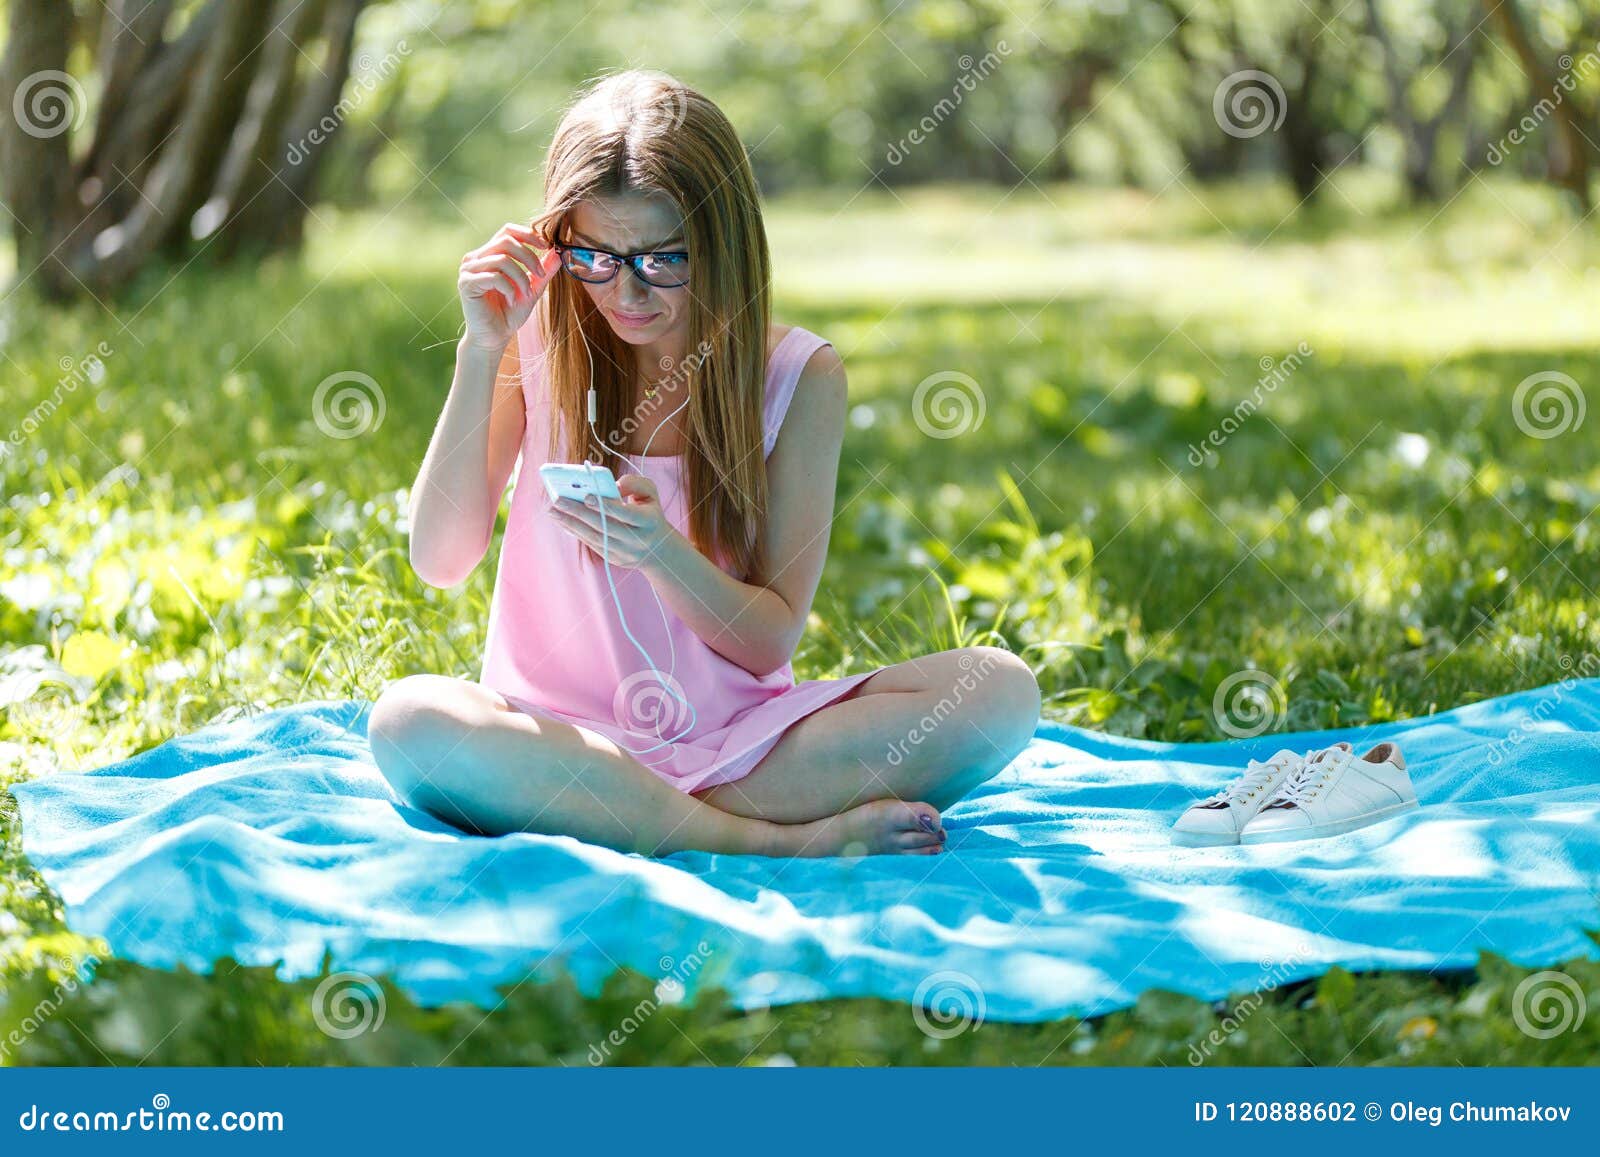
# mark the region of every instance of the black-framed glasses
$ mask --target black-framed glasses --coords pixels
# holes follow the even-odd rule
[[[630,266],[637,277],[647,285],[660,288],[676,288],[687,284],[689,277],[689,254],[685,251],[660,251],[627,255],[614,253],[591,246],[554,242],[552,246],[561,252],[563,268],[575,278],[589,284],[604,284],[612,280],[624,264]]]

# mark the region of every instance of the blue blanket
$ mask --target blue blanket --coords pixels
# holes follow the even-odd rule
[[[787,860],[687,852],[656,860],[553,836],[470,837],[394,801],[365,743],[366,703],[314,702],[209,727],[95,772],[53,775],[17,786],[27,856],[66,903],[71,927],[106,938],[117,955],[150,965],[204,970],[223,954],[251,964],[281,962],[282,975],[314,975],[328,949],[337,968],[390,975],[419,1001],[497,1003],[497,989],[569,970],[588,993],[621,964],[670,981],[681,999],[715,983],[743,1007],[864,994],[1024,1021],[1109,1012],[1155,986],[1213,999],[1318,974],[1330,966],[1426,969],[1470,966],[1485,948],[1534,968],[1593,952],[1582,930],[1600,925],[1600,680],[1569,681],[1417,720],[1371,728],[1198,745],[1144,743],[1048,724],[1013,766],[948,812],[949,853],[938,857]],[[1422,808],[1365,830],[1317,842],[1192,850],[1171,847],[1167,830],[1184,805],[1224,784],[1248,756],[1324,745],[1343,735],[1358,746],[1396,738],[1409,758]]]

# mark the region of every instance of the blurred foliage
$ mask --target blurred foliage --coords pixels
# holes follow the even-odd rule
[[[661,67],[713,96],[742,132],[765,190],[832,184],[897,186],[928,180],[988,180],[1019,187],[1069,178],[1160,189],[1177,180],[1299,170],[1292,152],[1317,165],[1310,182],[1352,163],[1385,175],[1402,196],[1408,134],[1445,110],[1454,63],[1472,57],[1464,105],[1441,119],[1433,167],[1439,197],[1490,166],[1490,148],[1550,93],[1537,91],[1477,5],[1466,0],[1379,0],[1380,41],[1363,2],[1249,0],[835,0],[822,6],[802,0],[718,1],[669,7],[641,0],[577,0],[529,5],[506,0],[453,0],[449,3],[378,3],[363,18],[359,56],[371,66],[406,46],[404,68],[357,108],[331,191],[342,197],[457,199],[483,181],[527,183],[529,212],[537,201],[544,148],[574,85],[600,72],[625,67]],[[1574,89],[1565,99],[1590,117],[1600,104],[1600,46],[1600,0],[1517,0],[1524,22],[1553,78],[1567,72]],[[1267,111],[1272,129],[1231,135],[1220,130],[1215,103],[1224,80],[1246,70],[1266,73],[1279,90]],[[1556,130],[1544,114],[1527,144],[1508,151],[1507,170],[1537,178],[1560,161]],[[1398,93],[1385,81],[1386,58],[1401,79]]]

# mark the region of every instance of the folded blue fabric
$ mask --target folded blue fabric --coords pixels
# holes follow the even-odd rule
[[[1582,929],[1600,927],[1600,680],[1569,681],[1421,719],[1368,728],[1186,746],[1126,740],[1047,723],[1013,766],[946,813],[950,848],[945,856],[791,860],[686,852],[655,860],[552,836],[471,837],[395,801],[370,758],[364,702],[314,702],[208,727],[93,773],[53,775],[17,786],[26,855],[66,903],[71,927],[107,939],[116,955],[154,966],[206,969],[222,955],[296,976],[316,973],[326,948],[338,969],[387,974],[422,1003],[497,1003],[497,988],[569,970],[588,993],[620,964],[681,983],[687,1000],[708,983],[725,987],[741,1007],[865,994],[933,1006],[953,999],[991,1019],[1028,1021],[1109,1012],[1155,986],[1215,999],[1320,973],[1330,966],[1425,969],[1470,966],[1485,948],[1533,968],[1594,952]],[[1211,849],[1173,848],[1168,829],[1184,805],[1226,783],[1248,757],[1326,745],[1341,737],[1357,746],[1397,739],[1409,759],[1422,808],[1368,829],[1320,841]]]

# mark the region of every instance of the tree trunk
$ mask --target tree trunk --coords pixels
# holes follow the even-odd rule
[[[66,0],[14,0],[0,6],[6,52],[0,60],[0,97],[23,114],[0,116],[0,193],[17,246],[18,280],[53,298],[117,292],[157,255],[180,259],[209,250],[222,259],[294,243],[311,200],[323,145],[301,157],[287,157],[288,144],[318,126],[326,138],[349,111],[339,98],[349,76],[355,27],[366,0],[98,0],[74,5]],[[99,75],[96,119],[85,133],[85,85],[64,70],[76,43],[91,48]],[[302,42],[316,36],[315,62]]]
[[[0,118],[0,175],[5,203],[12,215],[19,278],[34,278],[45,295],[59,299],[72,293],[72,281],[60,254],[68,215],[68,193],[70,188],[69,129],[82,112],[83,91],[66,78],[65,67],[73,25],[72,9],[58,0],[11,0],[6,53],[0,61],[0,96],[6,112]]]
[[[127,99],[120,104],[102,103],[91,150],[80,168],[79,201],[88,207],[81,232],[91,238],[132,212],[156,162],[170,141],[180,112],[198,74],[204,50],[221,23],[222,5],[213,2],[195,13],[176,40],[153,42],[145,54],[145,66],[129,84]]]
[[[1435,201],[1441,196],[1435,163],[1439,133],[1444,125],[1455,120],[1464,112],[1475,58],[1474,25],[1469,14],[1458,36],[1454,30],[1446,28],[1446,50],[1452,57],[1449,92],[1439,110],[1431,118],[1424,118],[1414,112],[1398,53],[1381,12],[1380,0],[1365,0],[1368,25],[1379,46],[1379,56],[1387,93],[1389,116],[1401,134],[1404,147],[1404,176],[1408,193],[1413,201]]]
[[[1593,207],[1590,188],[1589,149],[1582,126],[1576,121],[1576,108],[1565,94],[1556,102],[1556,83],[1528,34],[1514,0],[1485,0],[1486,5],[1521,64],[1530,82],[1532,104],[1547,98],[1554,102],[1553,111],[1558,130],[1554,179],[1575,194],[1585,215]]]
[[[201,211],[196,235],[205,238],[220,230],[217,245],[219,256],[230,256],[246,249],[258,251],[270,247],[275,224],[272,214],[279,204],[269,193],[274,184],[281,181],[291,164],[285,149],[285,132],[296,91],[295,84],[303,41],[323,15],[327,0],[280,0],[273,24],[280,30],[268,43],[260,70],[249,93],[244,114],[218,178],[216,194]]]
[[[315,181],[325,156],[344,118],[339,111],[339,100],[350,71],[351,52],[356,24],[366,0],[331,0],[325,15],[323,33],[327,45],[319,74],[313,78],[289,122],[288,135],[282,143],[285,153],[292,146],[302,147],[306,154],[263,194],[273,199],[268,209],[272,219],[282,224],[276,241],[290,250],[303,244],[305,215],[314,196]],[[312,141],[314,135],[318,139],[307,148],[302,142]]]

